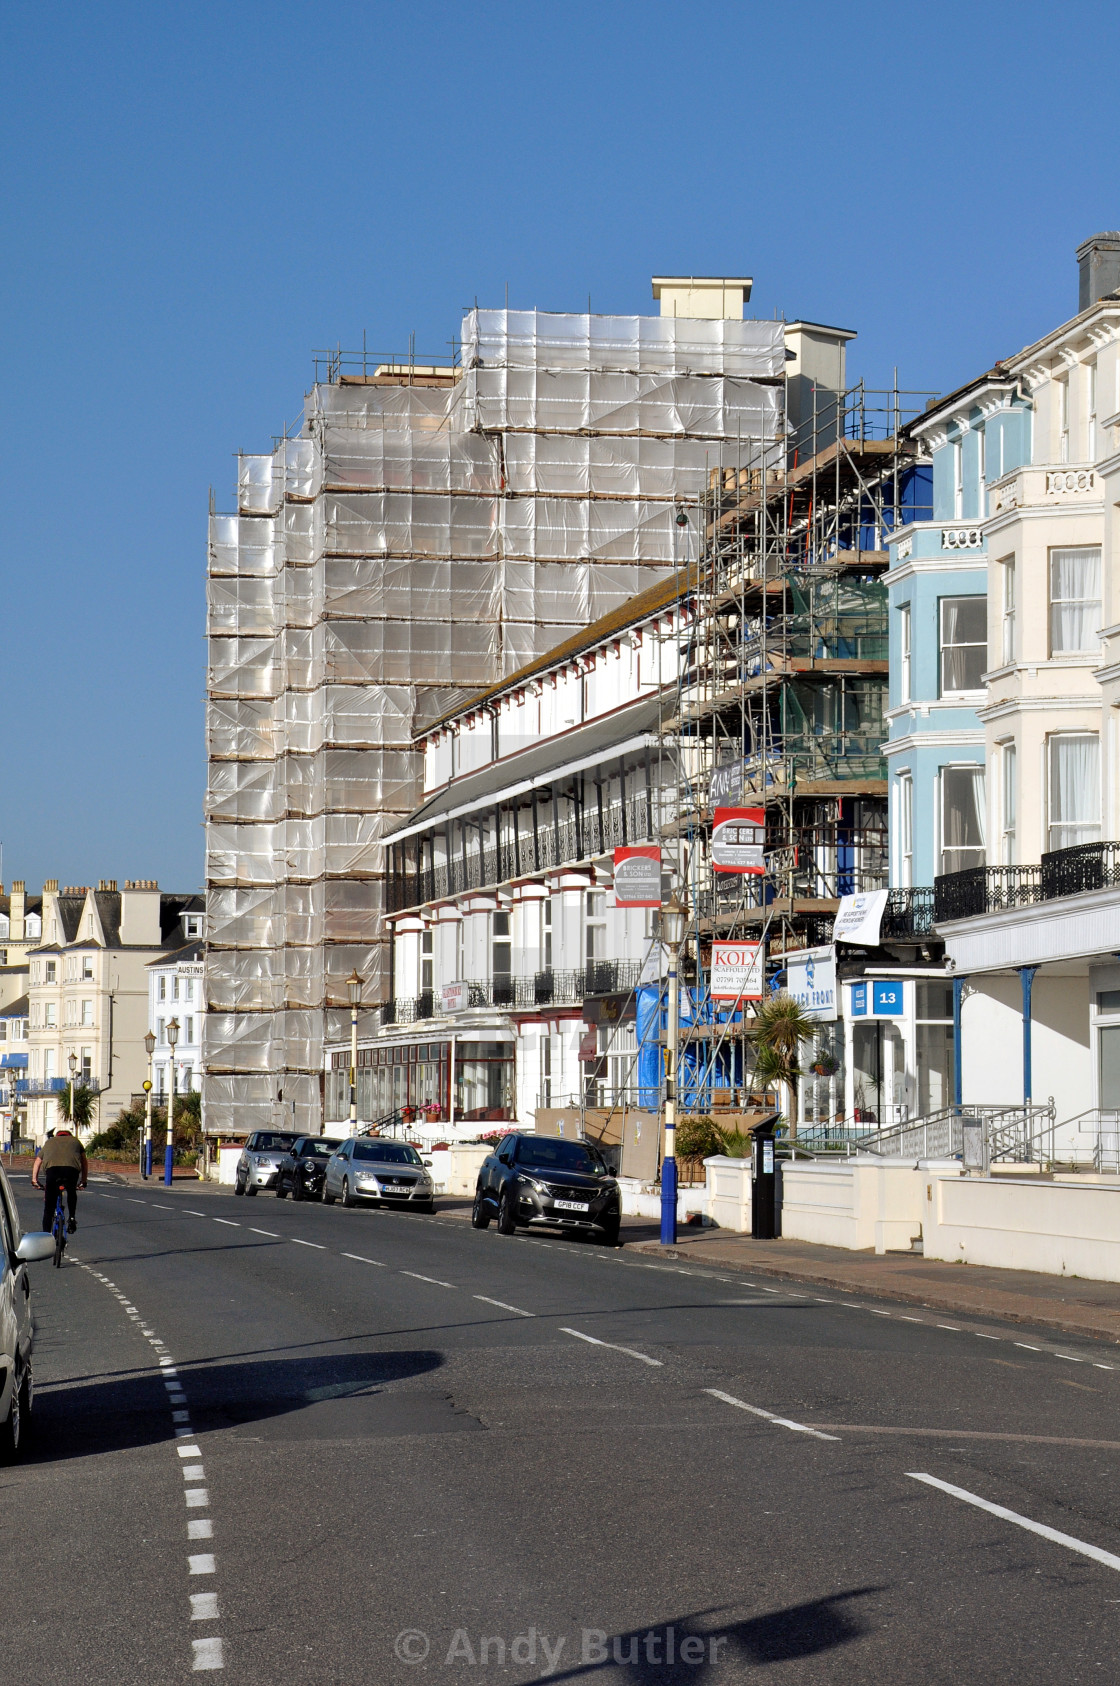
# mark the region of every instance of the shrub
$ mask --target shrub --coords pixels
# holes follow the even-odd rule
[[[726,1139],[724,1134],[711,1118],[705,1115],[687,1115],[678,1123],[676,1135],[676,1152],[678,1157],[701,1159],[726,1152]]]

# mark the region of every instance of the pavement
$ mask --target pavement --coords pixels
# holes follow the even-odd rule
[[[1006,1686],[1115,1679],[1120,1620],[1120,1356],[1091,1340],[980,1313],[968,1320],[858,1292],[728,1263],[688,1239],[673,1258],[647,1253],[640,1225],[614,1250],[555,1235],[475,1231],[449,1208],[433,1216],[235,1196],[211,1185],[98,1185],[85,1192],[64,1268],[30,1267],[36,1323],[36,1434],[24,1461],[0,1471],[0,1575],[5,1678],[63,1686],[160,1686],[213,1670],[244,1686],[601,1678],[615,1686],[700,1679],[796,1686],[895,1686],[912,1678],[940,1686]],[[36,1212],[26,1180],[13,1183],[29,1228]]]

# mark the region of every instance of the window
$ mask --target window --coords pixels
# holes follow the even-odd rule
[[[1013,663],[1015,658],[1016,598],[1016,583],[1015,556],[1011,555],[1002,560],[1002,587],[1003,593],[1001,658],[1004,665]]]
[[[911,604],[903,604],[899,609],[900,684],[899,703],[909,703],[912,695],[911,657]]]
[[[1001,862],[1006,865],[1015,864],[1016,853],[1017,797],[1017,765],[1016,748],[1014,744],[1003,745],[1001,756]]]
[[[160,975],[158,985],[158,999],[163,1002],[167,997],[167,979],[165,975]]]
[[[552,1106],[552,1057],[551,1035],[547,1032],[543,1032],[540,1038],[540,1067],[541,1089],[541,1105],[547,1108]]]
[[[542,911],[542,963],[544,971],[551,971],[553,964],[552,901],[550,897],[544,901]]]
[[[57,973],[56,961],[46,961],[45,968],[45,982],[52,983],[56,981]]]
[[[983,426],[977,430],[978,448],[978,499],[977,514],[979,519],[983,520],[987,514],[987,510],[985,506],[986,496],[986,430]]]
[[[1050,641],[1052,654],[1092,651],[1099,647],[1101,595],[1101,556],[1099,547],[1051,549],[1049,559],[1050,585]]]
[[[597,891],[587,891],[586,898],[585,944],[585,957],[588,963],[604,958],[606,949],[606,899],[605,892]]]
[[[189,1064],[183,1066],[181,1076],[181,1092],[186,1093],[192,1091],[194,1087],[193,1074],[193,1067]]]
[[[194,978],[187,978],[184,983],[184,996],[187,1001],[194,1001]]]
[[[94,1021],[93,1016],[93,1003],[92,999],[83,999],[81,1005],[81,1024],[84,1026],[92,1026]]]
[[[420,988],[422,993],[431,992],[433,988],[434,970],[434,932],[429,929],[423,932],[421,938],[421,967]]]
[[[953,482],[953,517],[960,520],[963,516],[964,487],[963,482],[963,439],[958,437],[952,444]]]
[[[92,1049],[88,1046],[82,1046],[80,1056],[81,1082],[89,1084],[92,1074]]]
[[[987,663],[987,601],[984,596],[940,599],[941,661],[941,695],[948,695],[979,690]]]
[[[495,912],[492,916],[491,939],[491,958],[494,1005],[508,1005],[512,998],[511,970],[512,950],[510,931],[510,914],[506,912]]]
[[[0,1041],[6,1041],[8,1034],[8,1021],[0,1019]]]
[[[172,996],[174,1000],[180,999],[180,981],[178,975],[173,978],[172,992]]]
[[[1048,846],[1051,851],[1099,840],[1100,834],[1100,772],[1099,739],[1095,734],[1061,734],[1048,739],[1049,763],[1049,811]]]
[[[911,774],[907,772],[899,775],[896,786],[898,810],[897,826],[899,863],[899,885],[904,886],[913,885],[913,782]]]
[[[82,958],[81,967],[81,977],[83,981],[93,980],[93,963],[91,957],[86,956]]]
[[[1097,363],[1095,359],[1086,365],[1086,396],[1087,418],[1086,461],[1094,462],[1097,454]]]
[[[187,1016],[185,1022],[185,1043],[192,1046],[194,1042],[194,1018],[191,1016]]]
[[[950,873],[985,864],[984,820],[984,775],[983,768],[970,767],[943,767],[940,774],[941,794],[941,873]]]
[[[159,1046],[166,1046],[166,1026],[164,1018],[157,1018],[157,1040]]]
[[[52,1002],[44,1003],[44,1012],[45,1014],[44,1023],[46,1027],[52,1028],[57,1026],[57,1009],[56,1004]]]
[[[43,1072],[44,1080],[52,1080],[56,1075],[56,1050],[52,1047],[48,1047],[43,1050]]]
[[[1069,386],[1068,375],[1059,379],[1056,384],[1058,435],[1058,454],[1060,463],[1069,463]]]

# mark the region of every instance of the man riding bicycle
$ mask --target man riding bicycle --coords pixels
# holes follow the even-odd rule
[[[62,1127],[54,1131],[37,1151],[32,1170],[32,1185],[41,1188],[39,1177],[41,1167],[46,1173],[43,1230],[51,1231],[60,1188],[66,1189],[69,1217],[67,1232],[73,1234],[76,1230],[77,1193],[79,1185],[85,1190],[88,1183],[88,1163],[82,1143],[68,1130]]]

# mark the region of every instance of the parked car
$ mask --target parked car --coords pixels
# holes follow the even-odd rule
[[[414,1147],[407,1143],[377,1138],[359,1137],[346,1140],[328,1160],[323,1187],[323,1200],[329,1205],[340,1199],[344,1206],[352,1206],[363,1200],[375,1200],[386,1206],[411,1206],[429,1213],[434,1212],[434,1185],[430,1174]]]
[[[485,1229],[495,1217],[500,1234],[512,1234],[517,1227],[554,1227],[600,1237],[607,1245],[617,1245],[621,1219],[621,1193],[600,1152],[589,1143],[513,1133],[503,1138],[479,1169],[471,1221],[474,1228]]]
[[[9,1462],[18,1456],[29,1428],[34,1397],[32,1357],[34,1330],[26,1263],[51,1257],[54,1250],[53,1236],[45,1232],[22,1233],[11,1188],[4,1171],[0,1166],[0,1365],[0,1461]]]
[[[293,1200],[321,1199],[327,1159],[341,1146],[340,1140],[314,1136],[305,1136],[297,1139],[279,1161],[275,1189],[278,1198],[285,1198],[290,1194]]]
[[[256,1130],[250,1134],[236,1166],[234,1194],[255,1196],[260,1189],[274,1186],[280,1161],[293,1145],[301,1139],[299,1131]]]

